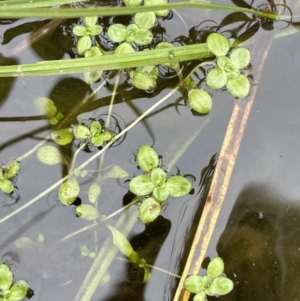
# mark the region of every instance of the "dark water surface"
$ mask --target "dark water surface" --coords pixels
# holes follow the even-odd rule
[[[239,153],[225,202],[207,254],[211,258],[218,254],[225,259],[226,274],[236,283],[234,291],[218,300],[299,300],[298,288],[300,261],[299,221],[300,181],[300,121],[299,50],[300,38],[297,34],[274,40],[263,70],[261,81],[257,83],[254,77],[253,82],[259,86]],[[171,170],[170,174],[192,175],[197,179],[193,182],[194,194],[178,199],[170,199],[166,208],[155,222],[146,227],[138,221],[129,237],[135,250],[151,264],[176,274],[181,274],[197,223],[199,219],[213,171],[235,100],[225,91],[210,91],[213,95],[213,110],[206,116],[197,116],[186,106],[182,106],[184,97],[182,93],[177,93],[130,131],[120,145],[109,149],[104,158],[99,205],[100,214],[109,215],[123,206],[128,187],[126,180],[140,173],[134,161],[134,154],[139,146],[145,144],[152,145],[163,158],[162,164],[165,169],[179,151],[185,148],[185,144],[196,131],[201,132],[187,148]],[[91,250],[99,250],[109,233],[103,225],[61,243],[60,239],[91,223],[75,218],[75,206],[64,207],[58,203],[56,188],[29,207],[1,224],[0,253],[2,260],[11,264],[16,279],[25,279],[35,293],[31,300],[74,300],[79,288],[94,260],[80,254],[80,246],[85,245]],[[83,82],[83,75],[77,75],[30,78],[0,79],[0,139],[1,162],[6,163],[23,155],[34,147],[52,131],[48,120],[31,120],[36,113],[33,100],[41,96],[51,98],[65,116],[100,83],[90,86]],[[68,20],[50,35],[35,45],[14,56],[13,51],[35,30],[46,24],[49,20],[17,20],[11,23],[3,20],[0,25],[1,49],[1,64],[29,63],[47,59],[67,59],[74,57],[74,39],[70,33],[77,20]],[[157,301],[172,300],[177,281],[173,276],[157,270],[152,270],[152,277],[146,285],[141,283],[142,276],[140,271],[116,259],[110,269],[112,279],[98,288],[92,300],[106,301],[119,300]],[[34,153],[22,161],[22,169],[16,182],[17,190],[12,196],[0,195],[0,219],[24,205],[68,173],[66,165],[47,166],[39,162]],[[123,129],[176,85],[178,78],[168,79],[168,87],[161,80],[153,94],[132,89],[123,75],[113,110],[113,115]],[[195,43],[197,26],[206,19],[213,19],[220,23],[230,13],[226,12],[206,12],[191,10],[177,10],[171,20],[160,21],[161,28],[166,28],[170,41],[178,37],[188,36]],[[91,103],[85,106],[70,119],[68,126],[89,118],[106,118],[114,81],[113,76]],[[80,179],[81,192],[79,196],[82,202],[88,204],[87,194],[89,186],[96,179],[99,159],[88,165],[89,176]],[[123,179],[105,178],[105,174],[115,164],[124,169],[130,175]],[[28,247],[19,251],[14,245],[15,240],[21,237],[30,237],[34,242]],[[70,161],[79,144],[76,140],[71,147],[60,147],[66,161]],[[81,152],[78,158],[78,166],[96,152],[92,149],[92,153]],[[233,35],[239,35],[243,30],[233,28],[242,22],[227,25],[222,31],[232,29]],[[43,234],[45,238],[43,244],[37,241],[38,234]],[[257,36],[266,32],[259,28]],[[175,107],[175,102],[180,100],[179,106]],[[55,145],[48,140],[47,145]],[[14,120],[21,116],[26,118]]]

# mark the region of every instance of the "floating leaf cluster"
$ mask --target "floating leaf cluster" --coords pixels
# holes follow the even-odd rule
[[[151,146],[143,145],[137,151],[136,159],[139,166],[145,173],[137,176],[132,179],[129,184],[129,190],[137,196],[151,196],[144,201],[140,208],[140,218],[143,223],[147,224],[155,220],[160,213],[161,207],[161,203],[166,201],[169,196],[176,197],[180,197],[188,194],[191,190],[191,182],[184,177],[178,175],[167,178],[167,173],[159,167],[159,158],[155,150]]]
[[[4,166],[0,167],[0,191],[1,189],[4,193],[9,194],[13,192],[14,188],[14,180],[20,170],[21,164],[16,160],[14,160],[8,164]]]
[[[216,296],[228,294],[232,290],[234,285],[231,279],[229,279],[222,275],[224,271],[224,260],[220,257],[215,257],[209,264],[207,270],[207,275],[202,277],[197,275],[192,275],[187,277],[184,282],[184,287],[190,292],[196,294],[193,299],[195,301],[205,301],[207,298],[207,296]]]
[[[103,143],[107,142],[113,138],[114,134],[114,133],[106,129],[103,125],[101,121],[97,121],[95,120],[91,122],[90,126],[89,126],[82,124],[78,124],[73,127],[73,131],[74,137],[83,141],[86,143],[90,143],[95,146],[99,147],[103,145]]]
[[[28,283],[24,280],[18,280],[17,282],[13,283],[14,281],[14,277],[12,272],[9,266],[4,263],[0,263],[0,301],[19,301],[24,299],[27,295],[29,288]]]

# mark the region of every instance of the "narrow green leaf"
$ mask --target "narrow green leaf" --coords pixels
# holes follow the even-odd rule
[[[130,257],[131,255],[134,251],[130,243],[126,237],[119,231],[110,225],[108,226],[113,236],[113,241],[114,245],[118,248],[120,252],[124,254],[125,256]]]
[[[131,180],[129,184],[129,189],[130,191],[138,196],[142,196],[147,195],[151,193],[155,187],[153,183],[152,182],[150,177],[146,175],[138,175]]]

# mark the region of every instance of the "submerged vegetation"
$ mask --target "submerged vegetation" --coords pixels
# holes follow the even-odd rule
[[[266,12],[249,8],[213,4],[203,1],[169,3],[165,0],[143,0],[124,0],[122,7],[98,8],[87,4],[85,8],[38,8],[44,6],[54,6],[55,2],[36,1],[34,2],[3,0],[0,5],[0,17],[5,18],[34,17],[43,16],[71,18],[80,17],[73,26],[64,32],[72,41],[73,58],[44,61],[32,64],[12,65],[0,66],[0,77],[43,76],[82,73],[90,95],[83,97],[78,104],[59,103],[43,95],[33,100],[39,119],[47,120],[51,133],[43,138],[34,148],[0,167],[0,189],[7,198],[18,197],[14,194],[17,178],[29,176],[30,170],[26,170],[19,176],[22,162],[33,153],[40,162],[48,166],[61,164],[63,168],[63,176],[57,182],[11,213],[1,219],[1,224],[55,190],[60,203],[65,206],[74,206],[75,216],[91,224],[61,239],[61,241],[73,238],[98,224],[107,227],[110,234],[98,250],[96,234],[94,235],[95,251],[89,246],[79,246],[81,256],[94,261],[74,300],[86,301],[90,300],[116,255],[118,250],[123,253],[131,264],[143,273],[142,282],[146,282],[150,279],[152,266],[148,262],[132,245],[127,237],[137,220],[146,225],[153,223],[166,207],[169,198],[180,198],[193,193],[193,184],[188,176],[180,174],[180,169],[174,176],[171,169],[178,159],[175,154],[174,159],[166,169],[163,160],[149,143],[142,145],[133,145],[131,150],[135,155],[136,162],[142,174],[136,175],[126,182],[131,200],[116,212],[100,212],[98,202],[102,191],[113,189],[104,183],[103,168],[105,150],[108,157],[110,146],[118,147],[125,137],[126,133],[152,113],[155,109],[178,91],[182,92],[182,97],[195,115],[203,119],[213,108],[213,90],[226,89],[233,97],[240,99],[249,95],[251,88],[251,82],[244,72],[251,62],[250,50],[238,45],[245,40],[219,33],[216,27],[203,30],[203,37],[201,41],[178,46],[154,33],[161,19],[166,20],[174,8],[183,7],[195,7],[203,9],[233,10],[242,13],[250,13],[260,21],[262,17],[271,21],[281,18],[273,12]],[[134,91],[139,90],[153,95],[159,85],[167,87],[160,71],[161,66],[168,73],[178,76],[178,84],[168,94],[140,115],[126,127],[122,128],[119,121],[114,122],[112,113],[118,87],[124,84]],[[187,290],[196,294],[194,301],[206,300],[207,296],[228,294],[233,288],[233,282],[224,276],[224,263],[220,257],[215,257],[208,266],[207,275],[203,277],[193,275],[186,278],[184,285]],[[25,281],[20,280],[13,284],[12,272],[6,264],[0,264],[0,278],[1,300],[21,300],[26,297],[29,287]],[[108,111],[105,116],[92,113],[102,106],[101,101],[95,101],[94,96],[113,77]],[[128,177],[127,169],[116,164],[106,173],[106,178],[122,179]],[[96,170],[87,169],[88,164],[100,158]],[[81,153],[90,154],[89,158],[82,162]],[[120,213],[119,220],[114,223],[111,219]],[[120,15],[130,15],[126,18],[115,18]],[[106,16],[113,16],[107,21],[102,20]],[[85,117],[79,116],[84,113]]]

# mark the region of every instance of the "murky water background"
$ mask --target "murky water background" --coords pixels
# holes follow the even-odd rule
[[[220,300],[299,300],[297,290],[299,281],[300,249],[298,223],[300,216],[299,204],[300,190],[299,170],[300,132],[299,72],[300,62],[298,53],[299,35],[295,34],[274,41],[263,71],[261,82],[253,81],[259,88],[246,129],[226,199],[207,256],[214,257],[217,253],[225,259],[226,274],[237,284],[231,294],[219,298]],[[179,275],[203,206],[205,192],[210,181],[216,156],[220,149],[235,100],[226,91],[213,92],[213,109],[208,116],[194,116],[188,107],[174,104],[179,99],[183,105],[182,94],[178,93],[142,122],[131,130],[120,145],[109,149],[105,156],[104,169],[117,164],[132,176],[139,173],[134,160],[134,153],[141,144],[151,144],[163,158],[163,167],[167,165],[195,131],[201,129],[200,134],[180,158],[170,173],[190,174],[197,178],[193,184],[194,194],[180,199],[170,199],[167,207],[158,220],[145,228],[139,221],[131,233],[130,238],[135,248],[150,263]],[[2,261],[11,263],[16,279],[26,279],[35,293],[31,300],[73,300],[93,260],[80,255],[80,245],[87,245],[90,249],[99,248],[108,233],[104,226],[98,226],[96,243],[92,230],[61,243],[61,238],[89,224],[74,217],[74,206],[64,207],[58,204],[56,189],[25,210],[1,224],[0,248]],[[84,82],[82,74],[62,77],[0,79],[1,95],[1,117],[35,116],[33,100],[41,96],[50,97],[65,114],[92,91]],[[154,300],[172,300],[177,280],[172,276],[153,269],[151,281],[145,285],[140,282],[141,275],[123,262],[116,260],[111,267],[111,280],[98,288],[93,300]],[[34,47],[37,52],[30,48],[15,57],[11,50],[25,39],[34,28],[45,21],[30,24],[35,20],[18,20],[10,24],[3,21],[0,26],[2,40],[1,51],[4,57],[4,63],[13,63],[6,58],[23,63],[34,62],[43,59],[70,58],[73,41],[69,33],[76,20],[68,21],[46,40],[40,43],[44,48]],[[64,166],[46,166],[39,162],[35,154],[22,161],[22,169],[17,182],[18,201],[1,194],[0,212],[1,218],[20,207],[61,178],[66,171]],[[6,163],[28,151],[50,133],[48,122],[43,120],[1,122],[0,133],[1,162]],[[153,94],[132,90],[123,78],[112,113],[123,129],[170,90],[161,83]],[[188,32],[181,18],[185,21],[190,32],[194,26],[211,17],[220,22],[228,13],[219,11],[209,16],[204,11],[184,10],[174,14],[172,20],[161,21],[161,26],[165,28],[171,40]],[[120,208],[128,189],[124,179],[110,179],[103,180],[99,206],[100,213],[107,215]],[[106,114],[113,83],[112,78],[96,97],[92,106],[87,106],[77,117],[81,120]],[[82,179],[80,199],[87,203],[87,190],[96,175],[99,161],[89,165],[90,177]],[[19,251],[14,245],[14,240],[28,235],[35,243],[28,249]],[[72,149],[65,146],[61,149],[69,160],[76,149],[76,141]],[[78,161],[83,162],[90,157],[91,153],[81,153]],[[36,241],[40,233],[46,237],[42,244]],[[177,83],[175,77],[170,83],[170,87]]]

